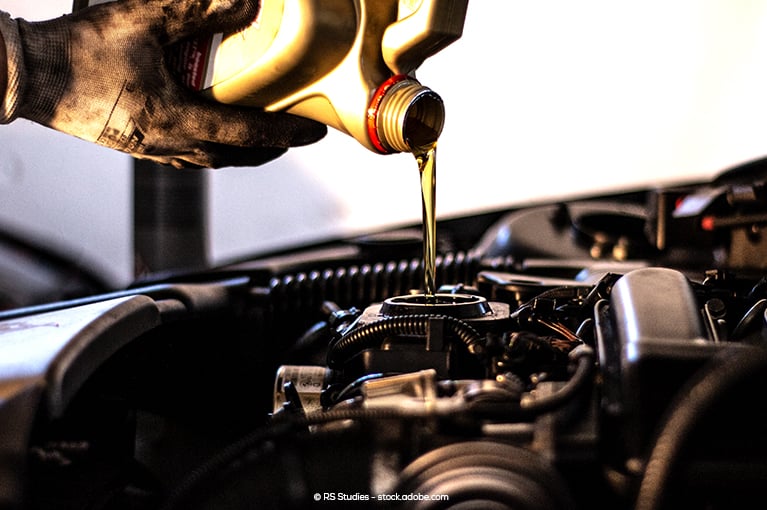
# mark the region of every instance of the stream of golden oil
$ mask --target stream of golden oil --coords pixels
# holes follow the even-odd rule
[[[423,259],[424,293],[425,301],[434,300],[436,293],[436,143],[414,152],[420,173],[423,223]]]

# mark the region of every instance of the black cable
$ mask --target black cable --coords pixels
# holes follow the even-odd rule
[[[340,402],[347,399],[362,386],[365,382],[384,377],[384,373],[373,373],[360,377],[346,386],[335,395],[333,399],[333,404]]]
[[[569,358],[575,363],[575,369],[572,377],[557,392],[543,398],[521,402],[521,409],[525,412],[535,414],[542,414],[556,409],[571,401],[574,397],[589,381],[594,368],[594,352],[592,348],[584,344],[575,347],[569,354]]]
[[[543,414],[556,411],[575,400],[578,395],[589,388],[595,366],[595,357],[594,350],[586,344],[581,344],[573,349],[568,355],[570,359],[570,368],[573,374],[557,391],[549,395],[533,399],[523,399],[519,402],[511,402],[500,404],[496,402],[490,403],[480,401],[467,403],[469,413],[476,417],[507,421],[528,420]]]

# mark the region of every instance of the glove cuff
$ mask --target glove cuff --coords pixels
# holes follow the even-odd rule
[[[8,13],[0,11],[0,32],[5,44],[7,56],[7,85],[5,97],[0,99],[0,124],[6,124],[11,122],[17,117],[23,89],[26,83],[25,67],[20,35],[17,21],[12,19]]]
[[[17,115],[43,125],[50,126],[71,75],[70,63],[68,18],[64,17],[48,21],[30,23],[22,19],[17,19],[18,33],[23,46],[24,87],[20,89],[21,97]]]

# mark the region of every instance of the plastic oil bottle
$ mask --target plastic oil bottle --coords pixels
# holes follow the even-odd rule
[[[259,12],[252,24],[237,33],[212,35],[183,42],[168,58],[187,86],[223,103],[255,106],[271,111],[284,111],[316,120],[350,135],[370,150],[380,153],[411,152],[436,141],[444,124],[444,105],[438,94],[417,82],[414,72],[426,60],[462,35],[468,0],[261,0]],[[109,0],[74,0],[74,10]]]
[[[188,41],[181,49],[181,64],[187,84],[220,102],[250,105],[276,111],[285,111],[316,120],[350,135],[367,148],[380,153],[407,152],[436,140],[444,123],[444,106],[439,96],[416,80],[413,74],[424,60],[461,36],[468,0],[263,0],[257,19],[245,30],[231,35],[218,34],[207,41]],[[207,58],[197,58],[200,51]]]

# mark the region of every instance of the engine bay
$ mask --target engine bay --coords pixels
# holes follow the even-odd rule
[[[512,209],[439,222],[436,296],[427,300],[420,289],[423,273],[419,229],[401,229],[232,264],[208,271],[148,278],[124,290],[0,312],[1,443],[0,498],[3,508],[109,509],[380,508],[584,509],[597,507],[637,509],[750,507],[767,479],[767,439],[763,436],[767,327],[767,204],[763,161],[724,172],[716,181]]]

